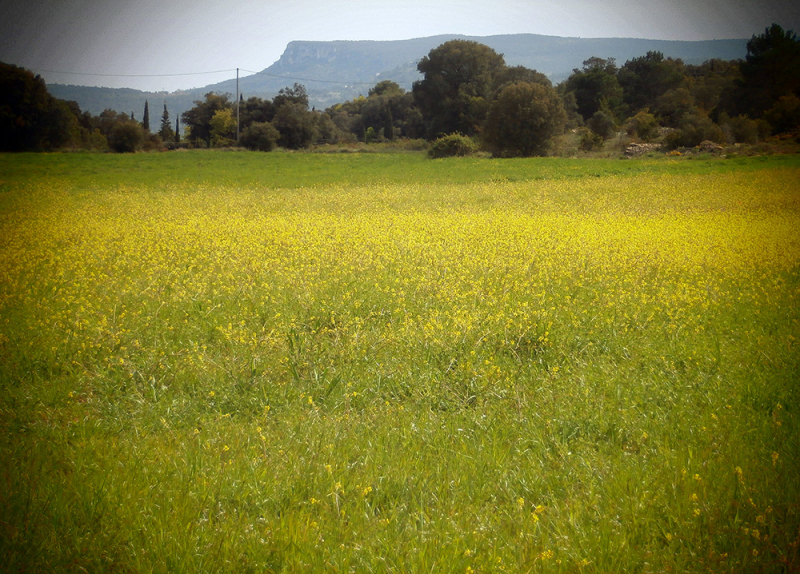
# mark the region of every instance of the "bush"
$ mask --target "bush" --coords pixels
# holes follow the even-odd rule
[[[739,143],[754,144],[759,141],[759,134],[758,123],[745,115],[740,115],[733,118],[729,118],[725,121],[720,122],[727,137],[729,143]]]
[[[765,112],[763,117],[771,126],[773,134],[788,133],[800,127],[800,99],[792,93],[781,97],[770,109]]]
[[[494,157],[523,157],[545,155],[551,146],[554,138],[563,133],[567,118],[561,99],[553,88],[537,83],[519,82],[505,86],[492,103],[484,124],[483,138]]]
[[[707,140],[718,143],[725,141],[725,135],[721,128],[706,116],[699,114],[691,114],[685,118],[681,124],[680,128],[668,134],[665,139],[665,144],[668,149],[674,149],[678,147],[694,147]]]
[[[459,133],[454,133],[439,138],[431,143],[428,149],[428,156],[432,158],[438,158],[462,156],[468,156],[476,153],[479,149],[477,144],[469,137]]]
[[[609,114],[601,110],[596,111],[588,122],[588,126],[592,132],[598,135],[604,140],[611,138],[615,134],[616,128],[616,124],[613,117]]]
[[[242,133],[240,137],[240,144],[249,150],[268,152],[274,150],[277,146],[280,134],[276,128],[268,122],[255,122],[246,128]]]
[[[280,132],[279,144],[283,147],[289,149],[301,149],[309,147],[317,138],[317,121],[314,113],[308,111],[302,103],[286,103],[281,105],[272,121],[272,125]]]
[[[647,142],[657,137],[659,125],[654,115],[646,111],[639,111],[636,115],[629,119],[626,125],[626,129],[629,135],[634,136],[643,141]]]
[[[581,132],[580,145],[580,149],[587,152],[600,150],[602,149],[604,140],[602,136],[595,132],[584,128]]]
[[[109,137],[109,147],[113,150],[120,153],[131,153],[136,151],[141,148],[144,138],[144,130],[138,123],[131,121],[116,123],[111,130]]]
[[[156,134],[150,134],[145,137],[142,144],[142,149],[145,151],[160,151],[164,149],[163,142],[160,135]]]

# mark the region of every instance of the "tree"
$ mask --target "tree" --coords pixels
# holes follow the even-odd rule
[[[495,95],[507,85],[519,82],[540,83],[546,86],[552,86],[551,81],[543,74],[535,70],[520,66],[508,67],[504,66],[495,71],[494,82],[494,89]]]
[[[741,80],[739,84],[739,98],[735,104],[736,111],[758,118],[773,107],[784,96],[800,97],[800,41],[792,30],[784,31],[778,24],[774,24],[761,35],[754,35],[747,45],[747,54],[744,62],[740,63]]]
[[[691,93],[687,88],[680,87],[676,89],[670,89],[657,98],[655,107],[652,111],[659,118],[661,125],[677,128],[681,124],[684,117],[691,114],[695,113],[696,109]]]
[[[617,67],[613,58],[605,59],[593,57],[583,62],[583,70],[575,69],[565,83],[563,88],[565,92],[574,94],[577,111],[586,122],[596,113],[603,109],[617,116],[624,114],[623,97],[623,90],[617,78]]]
[[[301,103],[284,103],[278,109],[272,124],[280,133],[279,143],[283,147],[290,149],[300,149],[308,147],[314,142],[317,132],[317,123],[313,113],[308,111],[306,106]]]
[[[654,138],[658,132],[658,123],[654,115],[644,110],[639,112],[633,117],[628,120],[626,127],[629,135],[635,136],[646,142]]]
[[[272,104],[276,110],[287,104],[298,104],[307,110],[309,102],[306,88],[300,84],[296,83],[291,87],[282,88],[279,92],[278,95],[273,98]]]
[[[175,139],[175,133],[172,128],[166,103],[166,101],[164,105],[164,110],[162,116],[160,130],[158,132],[163,142],[172,141]]]
[[[603,140],[607,140],[613,136],[616,131],[616,124],[612,115],[602,110],[598,110],[593,115],[587,124],[590,130],[601,137]]]
[[[343,134],[342,133],[327,113],[314,112],[314,117],[316,121],[316,143],[334,144],[339,142]]]
[[[563,133],[566,116],[561,100],[553,88],[537,83],[519,82],[505,87],[492,104],[483,127],[483,139],[494,156],[499,157],[521,157],[539,155],[545,155],[554,137]]]
[[[146,100],[144,108],[142,126],[145,131],[150,131],[149,106],[148,101]]]
[[[397,97],[405,95],[405,90],[399,86],[396,82],[389,80],[385,80],[378,83],[368,91],[368,97],[378,96]]]
[[[710,113],[720,104],[723,94],[733,88],[736,82],[741,79],[739,61],[728,61],[716,59],[711,59],[699,65],[685,65],[687,87],[691,94],[694,105],[706,113]]]
[[[412,91],[415,103],[427,125],[427,138],[432,139],[444,134],[460,132],[466,135],[475,135],[484,120],[496,86],[495,76],[506,66],[503,57],[487,46],[473,41],[461,40],[451,40],[435,48],[418,63],[418,71],[424,75],[422,80],[414,82]]]
[[[188,137],[196,142],[203,141],[207,146],[211,146],[212,142],[212,132],[211,121],[217,111],[226,109],[231,110],[232,106],[228,94],[221,95],[213,92],[205,94],[205,100],[194,102],[195,106],[182,114],[182,118],[184,126],[188,127]]]
[[[277,145],[280,135],[277,129],[268,122],[254,122],[242,131],[240,142],[244,147],[251,150],[268,152],[273,150]]]
[[[215,111],[210,121],[211,133],[211,138],[213,146],[222,146],[233,145],[234,141],[236,126],[237,125],[231,109],[226,108]]]
[[[180,119],[176,117],[175,137],[175,141],[176,143],[180,142],[181,137],[180,134]]]
[[[619,71],[617,77],[623,91],[623,99],[633,113],[645,108],[651,109],[655,108],[659,97],[668,91],[680,87],[684,80],[683,61],[664,57],[661,52],[649,51],[645,56],[634,58],[626,62]]]
[[[714,142],[725,142],[725,136],[723,130],[709,118],[698,111],[684,117],[678,129],[668,134],[665,139],[665,145],[671,149],[678,147],[694,147],[707,140]]]
[[[42,78],[23,68],[11,65],[0,63],[0,151],[29,151],[55,149],[69,144],[80,139],[80,126],[76,115],[69,104],[50,95]]]
[[[240,103],[240,128],[243,130],[253,123],[259,123],[270,122],[274,118],[275,112],[275,105],[269,100],[262,99],[257,97],[251,97]]]
[[[111,130],[109,137],[109,146],[115,151],[122,153],[129,153],[134,152],[141,148],[144,138],[144,132],[142,127],[134,120],[123,120],[115,123]]]

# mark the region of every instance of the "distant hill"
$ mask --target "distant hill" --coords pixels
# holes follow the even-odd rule
[[[591,57],[615,58],[619,66],[633,58],[645,55],[649,51],[660,51],[666,56],[680,59],[689,64],[698,64],[713,58],[731,60],[745,58],[747,39],[699,41],[672,41],[620,38],[577,38],[524,34],[514,34],[482,37],[447,35],[396,41],[291,41],[279,60],[260,72],[240,79],[240,90],[246,98],[252,96],[271,98],[282,88],[297,82],[306,85],[312,106],[322,109],[367,93],[371,86],[382,80],[393,80],[408,90],[420,76],[416,69],[417,62],[434,48],[451,39],[473,40],[487,45],[504,55],[507,65],[521,65],[545,73],[555,85],[567,78],[574,68],[580,68],[583,61]],[[55,97],[77,101],[83,110],[96,114],[107,108],[129,113],[133,111],[140,120],[145,100],[150,102],[151,124],[158,124],[166,100],[172,121],[210,91],[235,94],[236,83],[235,78],[197,89],[170,93],[157,93],[126,89],[97,88],[54,84],[47,87]]]

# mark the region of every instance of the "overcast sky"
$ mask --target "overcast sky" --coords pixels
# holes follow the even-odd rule
[[[47,82],[170,91],[203,86],[234,77],[236,68],[259,72],[276,61],[291,40],[383,40],[406,39],[442,34],[489,35],[521,33],[585,37],[622,37],[687,40],[749,38],[774,22],[800,33],[800,0],[309,0],[0,0],[0,61],[26,67],[42,75]]]

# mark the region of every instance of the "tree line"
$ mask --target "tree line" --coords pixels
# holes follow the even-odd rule
[[[65,147],[127,151],[159,147],[182,138],[192,146],[211,147],[240,145],[253,150],[302,149],[316,144],[389,141],[399,138],[438,140],[444,137],[463,138],[499,157],[546,155],[556,137],[571,129],[580,135],[580,146],[587,150],[600,148],[604,141],[622,132],[642,142],[659,138],[669,147],[692,147],[706,140],[722,143],[753,143],[775,134],[792,132],[800,129],[800,42],[794,33],[774,24],[748,42],[746,59],[737,61],[711,60],[699,65],[689,65],[653,51],[618,66],[613,58],[592,57],[556,87],[540,72],[519,66],[507,66],[502,55],[477,41],[453,40],[436,47],[417,64],[422,77],[408,92],[392,81],[380,81],[365,95],[321,111],[310,109],[306,88],[299,84],[284,88],[271,100],[254,97],[232,100],[229,94],[209,93],[172,124],[165,104],[158,131],[151,131],[149,105],[147,101],[140,122],[131,114],[106,110],[97,117],[81,111],[77,104],[50,97],[41,78],[22,68],[0,63],[0,148],[4,151],[59,149]]]

